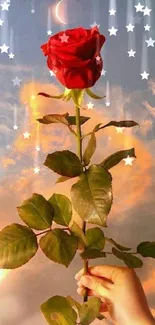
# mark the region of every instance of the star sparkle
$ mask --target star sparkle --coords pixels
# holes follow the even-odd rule
[[[15,79],[11,80],[13,81],[13,86],[18,86],[19,87],[22,80],[20,79],[16,76]]]
[[[5,42],[1,47],[0,45],[1,53],[8,53],[9,46],[6,46]]]
[[[123,133],[123,130],[126,128],[122,127],[116,127],[117,134],[118,133]]]
[[[40,147],[38,146],[37,145],[35,149],[38,153],[40,151]]]
[[[127,30],[128,33],[130,31],[133,32],[133,29],[136,27],[130,23],[130,24],[126,26]]]
[[[9,8],[10,4],[5,1],[4,3],[0,4],[1,8],[2,6],[2,11],[6,10],[9,11]]]
[[[29,139],[30,135],[30,133],[26,131],[27,132],[23,133],[24,139]]]
[[[96,23],[96,21],[94,21],[94,22],[91,26],[90,24],[91,28],[98,27],[99,29],[100,25]]]
[[[106,71],[103,69],[102,68],[101,75],[104,75],[105,77]]]
[[[115,16],[116,10],[112,9],[110,10],[109,11],[111,17],[111,15]]]
[[[107,108],[108,107],[110,106],[110,102],[107,101],[105,104]]]
[[[94,103],[93,105],[90,101],[87,105],[88,109],[93,109],[94,105]]]
[[[4,21],[0,19],[0,26],[3,26]]]
[[[11,53],[9,55],[9,59],[14,59],[15,54]]]
[[[129,57],[135,57],[135,55],[136,51],[132,51],[134,50],[132,48],[129,52],[128,50]]]
[[[14,130],[17,130],[18,128],[17,124],[16,126],[15,124],[13,127]]]
[[[65,42],[68,43],[68,38],[71,36],[67,36],[64,32],[62,36],[59,36],[59,37],[61,40],[61,42]]]
[[[112,28],[107,30],[110,32],[110,36],[115,35],[116,37],[116,34],[118,30],[119,29],[115,29],[113,25]]]
[[[150,36],[149,40],[146,40],[147,46],[148,47],[152,46],[153,48],[154,46],[155,40],[153,40]]]
[[[151,13],[152,9],[150,9],[146,6],[144,10],[143,8],[143,15],[145,16],[146,15],[150,16],[150,11]]]
[[[33,169],[34,173],[35,174],[39,174],[40,170],[40,168],[36,167]]]
[[[145,70],[142,74],[141,72],[142,80],[147,79],[148,79],[149,73],[148,74]]]
[[[97,56],[96,59],[97,64],[100,64],[101,58],[100,56]]]
[[[55,76],[55,73],[51,70],[49,70],[50,76]]]
[[[52,35],[52,31],[50,30],[48,30],[47,33],[47,35],[51,36]]]
[[[147,24],[147,25],[144,26],[145,31],[150,31],[151,26]]]
[[[35,13],[35,9],[31,9],[31,13],[34,14]]]
[[[140,1],[137,6],[136,4],[134,7],[136,8],[136,12],[143,12],[143,9],[144,5],[141,5]]]
[[[123,159],[125,161],[125,165],[131,165],[132,167],[132,163],[135,158],[131,157],[128,155],[127,158]]]

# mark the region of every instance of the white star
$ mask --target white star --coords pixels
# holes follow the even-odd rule
[[[96,58],[97,64],[100,64],[101,59],[100,56],[97,56]]]
[[[0,26],[2,26],[4,22],[4,21],[0,19]]]
[[[15,79],[11,80],[13,81],[13,86],[20,86],[20,82],[23,80],[20,80],[16,75]]]
[[[142,81],[144,79],[148,79],[149,73],[145,73],[147,72],[145,71],[141,74],[142,78]]]
[[[128,154],[127,158],[123,159],[125,161],[125,165],[131,165],[132,167],[132,161],[136,158],[130,157]]]
[[[31,13],[34,14],[35,13],[35,9],[31,9]]]
[[[143,12],[143,8],[144,6],[140,4],[142,3],[137,3],[139,4],[135,6],[136,10],[136,12],[140,12],[138,11]]]
[[[64,32],[62,36],[59,36],[59,37],[61,40],[61,42],[65,42],[68,43],[68,38],[71,36],[67,36]]]
[[[117,134],[118,133],[123,133],[124,127],[116,127]]]
[[[26,138],[29,139],[30,135],[31,134],[26,131],[27,132],[23,133],[25,140]]]
[[[2,11],[5,10],[9,11],[9,9],[8,9],[10,5],[10,4],[5,1],[2,5],[1,3]]]
[[[15,124],[13,127],[14,130],[17,130],[18,128],[17,124],[16,126]]]
[[[49,71],[51,76],[55,76],[54,72],[51,70]]]
[[[39,152],[40,151],[40,147],[38,146],[34,149]]]
[[[127,32],[132,31],[133,33],[133,29],[136,27],[130,23],[130,24],[126,26],[127,30]]]
[[[9,145],[7,145],[6,148],[8,150],[12,147]]]
[[[110,106],[110,102],[106,102],[105,104],[107,108],[108,107]]]
[[[152,9],[150,9],[146,6],[144,10],[143,8],[143,15],[145,16],[146,15],[150,16],[150,11],[152,11]]]
[[[110,16],[113,15],[115,16],[116,10],[112,9],[110,11],[109,9]]]
[[[135,54],[137,52],[132,50],[132,48],[129,52],[128,50],[129,57],[135,57]]]
[[[10,59],[13,59],[15,55],[12,53],[10,53],[9,56]]]
[[[3,52],[8,53],[9,46],[6,46],[5,42],[1,47],[0,45],[1,53],[5,53]]]
[[[150,36],[149,40],[146,40],[146,42],[147,44],[148,42],[147,47],[153,46],[151,47],[154,47],[155,40],[153,40]]]
[[[88,109],[93,109],[94,103],[93,105],[90,101],[87,105]]]
[[[117,33],[118,29],[115,29],[113,25],[112,28],[107,30],[110,32],[110,36],[113,35],[117,36],[116,35],[116,31]]]
[[[105,77],[106,71],[103,69],[102,68],[101,75],[104,75]]]
[[[35,174],[39,174],[40,170],[41,169],[37,167],[36,166],[33,170]]]
[[[148,24],[144,26],[145,30],[146,31],[150,31],[150,27],[152,26],[149,26]]]
[[[96,21],[91,25],[89,25],[93,28],[97,26],[99,29],[100,25],[97,24]]]
[[[50,31],[49,29],[47,32],[47,35],[51,35],[52,33],[51,29]]]

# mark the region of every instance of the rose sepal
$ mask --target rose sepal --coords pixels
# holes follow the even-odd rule
[[[43,92],[40,92],[36,95],[38,96],[40,95],[41,96],[54,99],[62,99],[66,101],[70,100],[71,96],[71,89],[65,88],[64,92],[62,94],[58,95],[50,95]]]
[[[107,96],[99,96],[92,92],[93,91],[89,88],[87,88],[85,89],[87,93],[91,98],[96,99],[102,99],[106,97]]]

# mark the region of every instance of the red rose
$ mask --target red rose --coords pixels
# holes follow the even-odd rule
[[[62,84],[69,89],[82,89],[92,87],[99,78],[103,67],[103,62],[100,53],[102,47],[106,39],[103,35],[100,34],[98,28],[96,27],[88,30],[81,27],[77,28],[59,32],[50,38],[47,43],[42,45],[41,48],[45,56],[48,56],[47,63],[49,69],[55,73],[57,78],[60,82]]]

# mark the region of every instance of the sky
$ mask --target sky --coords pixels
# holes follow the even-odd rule
[[[105,74],[101,76],[92,89],[96,93],[107,98],[98,101],[85,96],[84,103],[86,110],[82,110],[81,115],[89,116],[90,120],[82,126],[82,133],[88,133],[98,123],[106,124],[112,120],[118,121],[127,119],[131,119],[139,123],[140,127],[129,128],[120,133],[113,127],[102,130],[96,133],[97,143],[97,149],[91,163],[98,163],[108,156],[116,151],[135,147],[136,157],[131,166],[122,162],[111,170],[113,181],[113,193],[114,199],[112,209],[107,220],[108,228],[102,228],[106,236],[111,237],[123,245],[130,247],[134,250],[141,241],[154,241],[155,235],[154,201],[155,183],[155,41],[155,0],[141,0],[144,12],[136,11],[135,5],[140,1],[132,0],[62,0],[59,6],[59,20],[56,16],[57,0],[19,0],[8,0],[8,10],[3,10],[5,1],[1,0],[0,5],[0,38],[0,46],[9,46],[7,53],[3,51],[1,47],[0,60],[0,154],[1,158],[0,171],[0,229],[14,222],[23,224],[18,215],[16,207],[35,193],[42,194],[47,200],[54,193],[63,193],[70,198],[70,190],[76,179],[59,184],[55,184],[58,176],[43,165],[47,154],[60,150],[69,150],[77,152],[77,147],[73,135],[62,125],[47,125],[39,124],[36,119],[52,113],[62,114],[67,112],[71,115],[75,114],[74,107],[71,101],[67,103],[42,97],[34,98],[38,92],[45,92],[51,94],[60,94],[64,88],[49,71],[46,64],[46,59],[43,55],[40,46],[48,41],[47,31],[51,31],[53,35],[60,31],[80,27],[90,29],[92,24],[98,24],[100,32],[107,38],[101,52]],[[75,273],[83,267],[78,252],[68,268],[48,260],[39,249],[35,257],[27,264],[15,270],[8,272],[0,281],[0,323],[4,325],[29,325],[34,324],[43,325],[47,324],[39,309],[39,305],[54,295],[71,296],[80,302],[84,301],[76,292],[77,286],[74,277]],[[144,263],[143,267],[136,270],[145,291],[151,311],[155,318],[155,261],[151,258],[141,258]],[[107,255],[106,264],[125,265],[112,255]],[[73,219],[81,225],[81,219],[74,210]],[[106,263],[99,259],[90,261],[90,265]],[[115,35],[110,36],[112,25],[117,30]],[[130,23],[134,26],[133,31],[127,31]],[[87,139],[83,140],[83,151],[87,144]],[[115,15],[110,15],[110,9],[116,10]],[[128,55],[132,49],[135,53],[133,57]],[[30,134],[29,138],[24,138],[25,131]],[[93,105],[93,109],[87,108],[90,101]],[[143,79],[144,71],[148,74],[147,79]],[[94,325],[100,324],[100,320],[94,320]],[[35,167],[39,168],[39,173],[34,172]],[[16,85],[16,77],[21,81]],[[106,244],[108,249],[112,249],[110,244]],[[89,223],[88,228],[95,227]],[[11,307],[12,313],[7,312]],[[102,324],[109,324],[106,320]],[[38,152],[35,147],[40,148]]]

